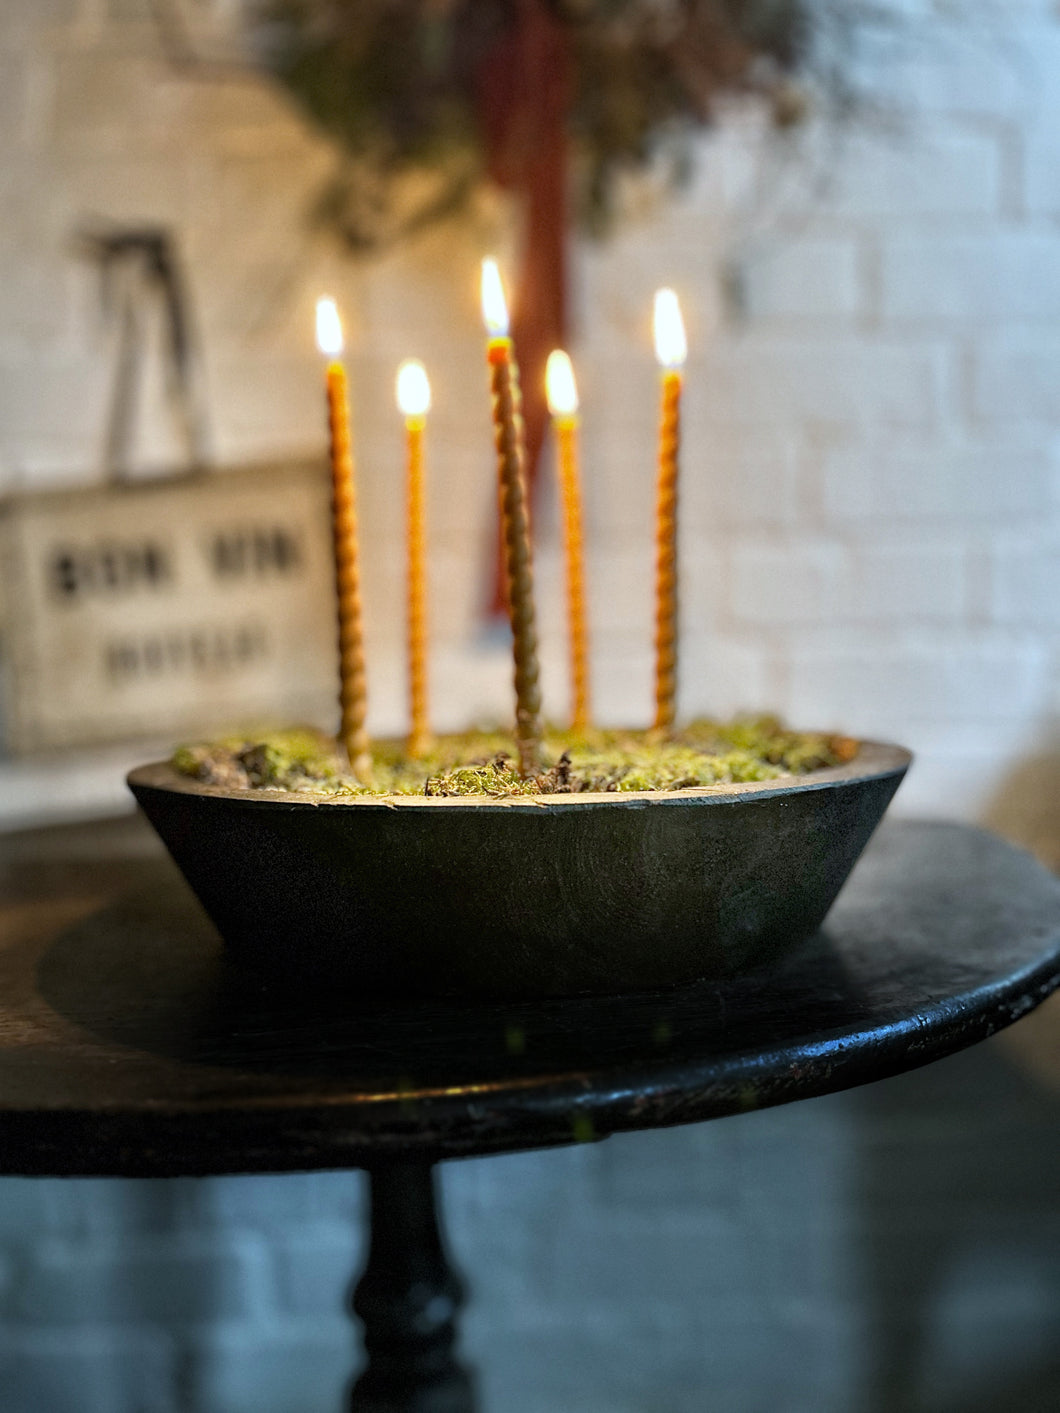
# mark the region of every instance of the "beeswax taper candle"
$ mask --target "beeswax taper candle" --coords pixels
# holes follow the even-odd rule
[[[510,623],[512,628],[516,706],[515,731],[521,777],[530,778],[540,770],[541,705],[533,589],[532,559],[524,471],[524,439],[518,369],[508,329],[508,312],[497,265],[493,260],[483,260],[481,291],[483,317],[489,336],[488,357],[493,405],[493,421],[498,471]]]
[[[341,324],[334,300],[323,298],[317,302],[317,340],[321,353],[327,356],[326,383],[329,420],[333,523],[339,640],[340,714],[339,738],[346,751],[352,771],[362,784],[371,784],[371,761],[366,725],[367,699],[358,556],[356,499],[346,370],[339,359],[344,347]]]
[[[558,448],[558,466],[563,512],[568,618],[568,637],[571,669],[572,729],[583,730],[590,725],[591,714],[581,494],[578,449],[578,396],[571,360],[564,351],[556,350],[549,355],[546,371],[546,391]]]
[[[686,337],[677,297],[671,289],[659,289],[654,298],[654,331],[656,355],[661,371],[661,403],[659,436],[656,535],[655,690],[655,730],[662,735],[669,731],[674,721],[677,681],[678,608],[677,553],[678,481],[682,371],[687,352]]]
[[[424,463],[424,445],[426,417],[431,401],[429,380],[421,362],[408,359],[399,367],[396,383],[397,404],[405,419],[406,435],[407,501],[407,622],[410,728],[407,746],[408,756],[415,758],[424,756],[430,748],[432,739],[429,725],[427,656],[428,648],[426,545],[426,509]]]

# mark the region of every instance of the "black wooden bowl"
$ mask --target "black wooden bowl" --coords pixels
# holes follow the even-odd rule
[[[645,989],[738,972],[794,947],[820,925],[911,762],[909,752],[894,746],[864,742],[856,759],[846,765],[771,781],[652,793],[555,795],[509,799],[399,797],[330,799],[272,790],[236,791],[201,784],[160,763],[131,772],[129,787],[240,964],[302,985],[343,986],[360,996],[467,996],[511,999]]]

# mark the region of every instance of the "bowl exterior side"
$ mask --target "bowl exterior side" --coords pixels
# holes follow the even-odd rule
[[[404,810],[301,806],[179,791],[131,780],[137,799],[239,963],[304,985],[342,985],[361,996],[465,996],[507,999],[648,989],[737,972],[796,946],[819,926],[903,777],[901,768],[872,776],[747,798],[703,796],[636,803],[613,801],[511,810]]]

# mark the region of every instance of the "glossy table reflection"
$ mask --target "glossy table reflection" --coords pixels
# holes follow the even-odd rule
[[[914,823],[886,824],[874,839],[822,931],[772,971],[664,992],[514,1005],[359,1007],[356,997],[280,995],[226,967],[216,936],[175,870],[139,821],[11,835],[0,843],[0,1171],[11,1173],[169,1175],[364,1167],[372,1172],[373,1246],[354,1304],[365,1322],[370,1364],[352,1394],[355,1409],[458,1413],[474,1406],[470,1383],[452,1354],[460,1285],[447,1264],[434,1201],[431,1165],[441,1159],[602,1138],[616,1131],[696,1121],[841,1089],[914,1067],[974,1043],[1026,1013],[1060,982],[1060,883],[1024,854],[971,827]]]

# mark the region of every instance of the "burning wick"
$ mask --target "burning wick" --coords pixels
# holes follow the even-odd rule
[[[332,502],[338,621],[340,726],[338,736],[346,751],[352,771],[363,785],[371,784],[371,760],[365,723],[367,704],[366,681],[358,560],[356,503],[346,371],[339,358],[343,350],[342,328],[335,302],[325,297],[317,301],[316,322],[318,348],[328,359],[326,374],[333,495]]]
[[[422,758],[430,749],[432,739],[429,726],[427,656],[428,632],[426,589],[426,515],[424,469],[424,442],[427,413],[431,404],[430,384],[422,363],[408,359],[399,366],[396,382],[396,397],[399,410],[405,417],[407,458],[407,615],[410,727],[407,749],[409,757]]]

